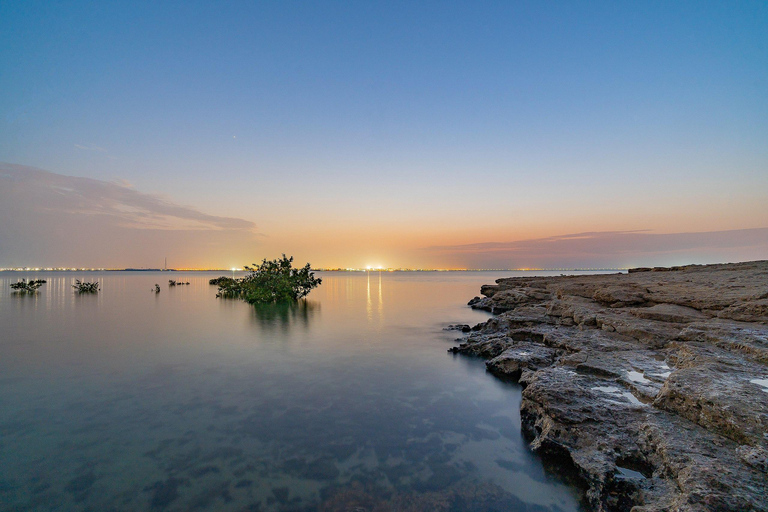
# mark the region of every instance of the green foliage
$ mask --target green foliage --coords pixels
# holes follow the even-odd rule
[[[221,277],[217,279],[219,290],[217,297],[234,298],[240,298],[252,304],[264,304],[296,301],[308,295],[311,290],[321,284],[322,280],[314,277],[314,273],[310,272],[310,263],[299,269],[292,268],[293,257],[287,258],[284,253],[281,259],[269,261],[264,259],[262,264],[244,268],[249,272],[246,276],[240,279]]]
[[[100,290],[99,285],[97,281],[91,282],[83,282],[76,278],[75,285],[72,285],[78,293],[96,293]]]
[[[214,278],[210,279],[209,282],[210,285],[215,285],[219,286],[224,283],[227,283],[234,280],[235,279],[224,276],[220,276],[222,277]]]
[[[38,288],[45,284],[47,280],[33,280],[27,281],[26,279],[22,279],[22,280],[16,283],[10,284],[10,287],[17,292],[22,293],[33,293],[37,292]]]

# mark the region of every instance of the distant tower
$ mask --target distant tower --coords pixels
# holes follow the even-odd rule
[[[164,264],[164,270],[167,270],[167,257],[165,257]]]

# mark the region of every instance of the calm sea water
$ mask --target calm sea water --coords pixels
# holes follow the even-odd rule
[[[0,272],[0,510],[174,510],[178,511],[341,510],[577,510],[578,493],[546,473],[521,438],[519,426],[520,388],[487,375],[482,361],[446,353],[458,333],[443,330],[449,323],[480,323],[488,316],[464,306],[482,285],[509,273],[319,273],[324,283],[306,301],[292,307],[254,307],[237,300],[218,299],[208,280],[220,273],[151,272],[36,273]],[[8,286],[22,277],[48,279],[36,295],[18,296]],[[101,281],[101,293],[77,296],[71,286],[76,278]],[[190,282],[189,286],[168,287],[168,278]],[[157,282],[162,287],[159,295],[150,291]]]

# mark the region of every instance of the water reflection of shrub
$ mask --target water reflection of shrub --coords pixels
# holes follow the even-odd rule
[[[252,318],[263,328],[270,329],[279,328],[284,330],[294,325],[299,325],[304,328],[308,327],[310,321],[312,317],[319,313],[320,307],[320,303],[306,300],[300,300],[295,302],[286,302],[254,305],[252,309]]]

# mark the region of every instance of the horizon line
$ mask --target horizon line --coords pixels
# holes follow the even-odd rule
[[[502,272],[519,271],[523,272],[532,271],[624,271],[634,267],[603,267],[585,268],[581,267],[567,268],[563,267],[553,268],[378,268],[348,268],[322,267],[320,268],[310,268],[314,272],[450,272],[493,271]],[[119,268],[97,267],[0,267],[0,272],[75,272],[118,271],[135,272],[247,272],[242,268],[165,268],[131,267]]]

